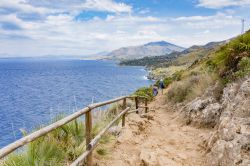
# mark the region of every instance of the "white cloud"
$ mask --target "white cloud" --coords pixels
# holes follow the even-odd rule
[[[203,7],[209,8],[216,9],[227,7],[234,6],[246,6],[250,5],[250,0],[200,0],[197,2],[199,2],[198,6]]]
[[[80,6],[80,7],[84,9],[98,11],[106,11],[116,13],[130,13],[132,10],[132,6],[130,6],[124,3],[118,3],[114,1],[110,0],[85,0],[87,1]]]
[[[24,0],[1,0],[0,3],[0,8],[5,8],[14,10],[25,13],[35,13],[44,14],[52,12],[53,10],[47,8],[41,7],[35,7],[29,4]]]
[[[239,26],[240,28],[241,21],[240,23],[241,19],[239,17],[225,14],[226,13],[220,13],[220,12],[215,15],[207,16],[198,16],[180,17],[176,18],[173,20],[180,23],[180,24],[188,26],[189,28],[198,29],[204,29],[208,28],[213,29],[222,29],[226,27],[229,27],[231,30],[231,27]]]
[[[28,1],[14,0],[15,3],[29,5],[32,9],[29,10],[22,6],[18,6],[18,11],[25,11],[36,12],[32,10],[40,7],[46,9],[45,11],[41,10],[39,13],[46,13],[43,19],[39,20],[23,20],[18,17],[18,12],[5,14],[0,15],[0,22],[9,22],[18,25],[22,29],[16,30],[0,29],[0,46],[1,44],[0,54],[7,53],[13,56],[65,55],[86,55],[104,51],[110,51],[120,47],[137,45],[146,43],[152,41],[165,40],[186,47],[196,44],[204,44],[211,41],[215,41],[227,39],[239,34],[241,29],[240,18],[236,16],[232,12],[218,13],[213,15],[203,16],[186,16],[175,18],[144,16],[133,15],[132,8],[128,9],[116,8],[119,3],[105,0],[91,2],[98,2],[98,5],[90,5],[88,9],[101,11],[105,10],[113,13],[104,18],[95,17],[87,21],[75,20],[75,13],[63,12],[51,15],[50,11],[57,10],[68,11],[68,8],[51,8],[43,2],[49,2],[46,0],[38,1],[42,4],[31,5]],[[74,12],[78,12],[85,7],[72,5],[70,8],[75,9]],[[116,4],[108,9],[100,2]],[[248,24],[245,28],[250,28]],[[79,0],[71,0],[75,2]],[[117,14],[121,12],[124,14]],[[17,40],[18,36],[21,38]],[[52,0],[50,2],[55,2]]]

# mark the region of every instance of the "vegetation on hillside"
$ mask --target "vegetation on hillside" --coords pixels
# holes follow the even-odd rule
[[[221,85],[225,85],[230,82],[243,77],[248,74],[250,74],[250,33],[249,31],[244,34],[234,39],[222,47],[218,50],[213,50],[207,55],[192,64],[189,69],[179,74],[179,80],[172,83],[167,94],[168,99],[174,102],[182,102],[187,100],[191,100],[198,96],[201,96],[207,88],[217,82]],[[220,86],[219,91],[224,87]]]
[[[150,101],[153,100],[153,92],[152,87],[141,87],[143,88],[139,88],[134,94],[135,95],[145,97]]]
[[[157,65],[158,65],[164,62],[165,63],[170,63],[170,65],[172,61],[171,60],[177,57],[181,53],[177,52],[175,52],[165,55],[160,56],[146,57],[138,59],[128,60],[124,60],[120,62],[120,65],[133,66],[142,66],[151,67]]]

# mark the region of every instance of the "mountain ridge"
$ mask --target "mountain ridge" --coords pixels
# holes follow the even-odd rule
[[[150,42],[142,45],[136,46],[134,46],[122,47],[113,51],[108,54],[107,53],[107,58],[110,59],[122,60],[123,59],[137,59],[145,57],[158,56],[168,54],[174,52],[180,52],[184,50],[185,48],[165,41],[157,41],[155,42]]]

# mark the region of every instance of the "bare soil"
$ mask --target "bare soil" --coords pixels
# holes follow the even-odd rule
[[[179,111],[175,110],[164,101],[165,99],[164,95],[160,95],[149,105],[150,109],[154,109],[155,111],[150,112],[146,118],[142,118],[139,114],[132,114],[128,116],[126,124],[118,138],[114,140],[104,147],[108,149],[108,154],[103,156],[95,154],[95,160],[94,158],[95,165],[104,166],[177,166],[200,166],[205,165],[205,157],[204,155],[205,151],[203,147],[204,141],[210,130],[197,128],[184,124],[180,118],[178,118]]]

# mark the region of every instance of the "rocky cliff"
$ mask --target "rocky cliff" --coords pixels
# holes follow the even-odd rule
[[[246,78],[237,82],[230,84],[224,88],[220,98],[218,98],[218,94],[220,94],[218,86],[218,82],[215,86],[208,88],[207,92],[201,97],[197,98],[186,105],[181,109],[187,124],[195,125],[199,127],[205,127],[214,128],[214,131],[210,135],[205,144],[207,153],[206,154],[207,164],[211,166],[230,166],[237,165],[246,166],[250,165],[250,76],[247,76]]]

